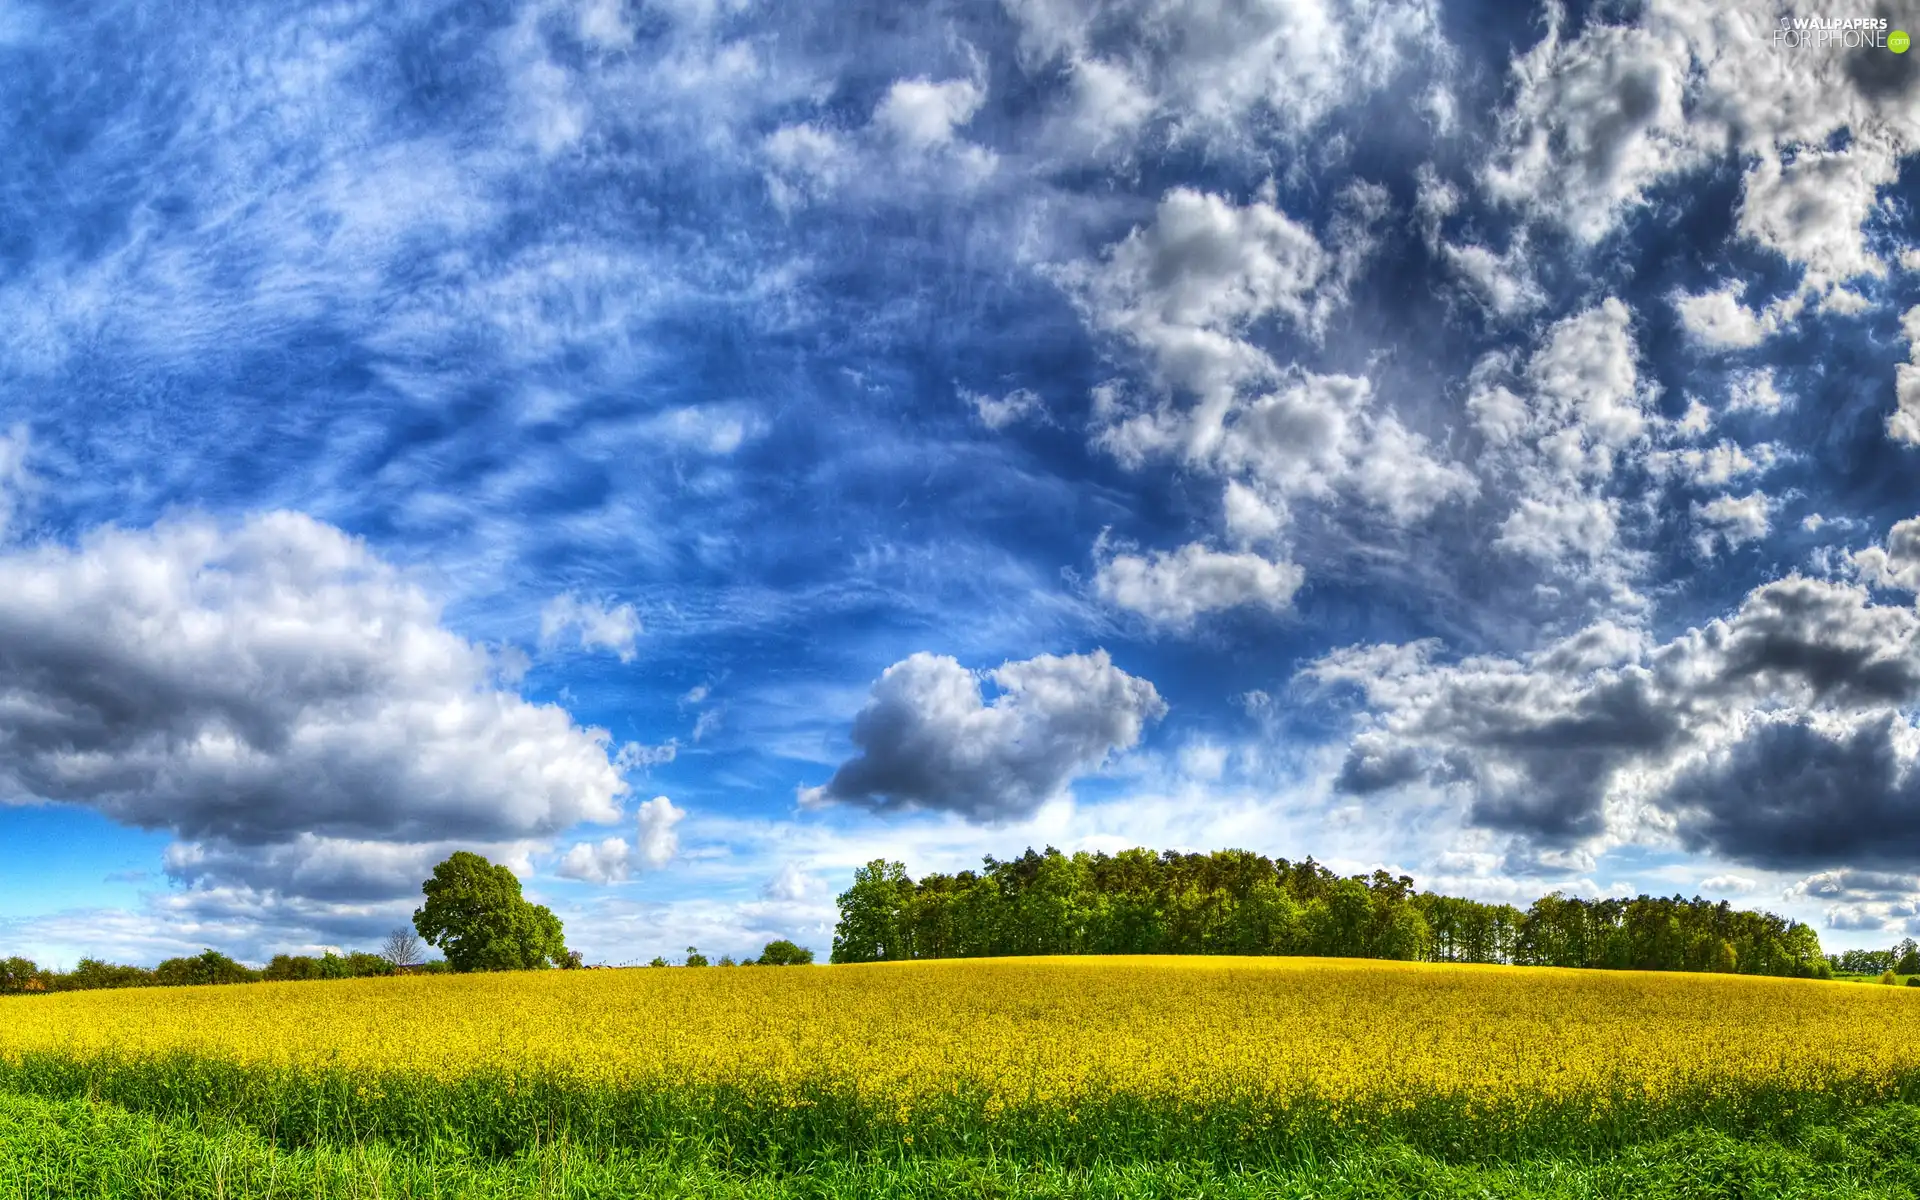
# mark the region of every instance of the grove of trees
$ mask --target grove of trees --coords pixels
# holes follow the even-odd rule
[[[1343,877],[1308,858],[1297,863],[1234,849],[1195,855],[1145,850],[1066,855],[1051,847],[1004,861],[987,856],[982,870],[908,878],[902,864],[878,859],[856,870],[852,887],[840,896],[833,962],[1053,954],[1202,954],[1301,955],[1655,970],[1713,971],[1814,977],[1830,971],[1813,928],[1769,913],[1735,910],[1728,903],[1645,896],[1587,901],[1555,893],[1523,910],[1415,890],[1411,877],[1383,872]]]

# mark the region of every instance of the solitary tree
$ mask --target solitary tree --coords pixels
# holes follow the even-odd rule
[[[696,947],[690,945],[687,949],[687,957],[685,965],[689,967],[705,967],[709,965],[707,957],[699,952]]]
[[[425,960],[421,940],[413,930],[402,927],[392,930],[383,940],[379,956],[396,970],[411,968],[419,965]]]
[[[779,939],[766,944],[758,961],[759,965],[770,966],[807,965],[814,962],[814,952],[810,949],[804,948],[789,940]]]
[[[524,900],[518,879],[507,869],[471,852],[459,851],[437,866],[423,888],[427,902],[413,914],[414,928],[428,944],[439,947],[454,970],[464,972],[546,968],[566,959],[562,924],[549,909]]]

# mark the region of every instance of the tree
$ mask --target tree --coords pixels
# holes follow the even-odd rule
[[[689,945],[687,949],[687,957],[685,965],[689,967],[705,967],[709,965],[707,957],[699,952],[696,947]]]
[[[39,969],[35,963],[22,957],[11,957],[0,962],[0,993],[15,993],[44,989],[44,983],[41,979]]]
[[[766,944],[758,960],[758,965],[773,966],[811,965],[814,961],[814,952],[810,949],[804,948],[789,940],[779,939]]]
[[[413,914],[414,928],[427,943],[440,948],[453,969],[460,972],[540,969],[565,960],[566,953],[562,924],[549,909],[524,900],[519,881],[511,871],[469,851],[458,851],[434,868],[433,877],[422,885],[427,902]]]
[[[1894,948],[1893,952],[1895,960],[1893,968],[1897,973],[1904,975],[1920,974],[1920,946],[1911,937],[1901,940]]]
[[[901,863],[876,859],[855,870],[854,886],[837,898],[840,914],[833,943],[832,962],[851,963],[904,959],[912,956],[903,942],[901,926],[905,901],[913,895],[913,885]]]
[[[174,958],[161,962],[153,971],[153,981],[162,986],[189,986],[257,982],[262,976],[209,947],[198,956]]]
[[[647,965],[650,967],[665,967],[669,966],[668,962],[661,956],[655,956]]]
[[[389,932],[382,943],[379,955],[395,970],[408,969],[419,965],[425,960],[422,943],[414,931],[403,926]]]

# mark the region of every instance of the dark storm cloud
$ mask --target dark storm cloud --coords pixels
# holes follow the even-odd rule
[[[1842,730],[1827,730],[1799,715],[1758,721],[1740,740],[1682,771],[1666,790],[1662,803],[1679,814],[1681,839],[1690,849],[1705,850],[1762,867],[1787,870],[1841,863],[1883,868],[1913,863],[1920,854],[1920,770],[1914,769],[1914,728],[1891,711],[1863,719]]]
[[[1469,789],[1472,821],[1550,847],[1566,847],[1607,832],[1607,802],[1632,770],[1654,808],[1672,814],[1688,846],[1768,867],[1894,862],[1920,849],[1920,775],[1912,769],[1916,735],[1901,709],[1920,699],[1920,617],[1911,607],[1876,604],[1861,586],[1793,576],[1754,589],[1734,614],[1650,649],[1636,634],[1598,626],[1525,659],[1483,658],[1436,666],[1424,650],[1412,655],[1359,650],[1331,654],[1302,673],[1315,682],[1357,684],[1373,704],[1372,726],[1355,737],[1335,786],[1357,795],[1377,792],[1418,779]]]
[[[1041,656],[976,675],[951,658],[920,653],[888,668],[873,686],[871,699],[855,719],[851,736],[861,753],[843,764],[825,786],[805,793],[814,802],[841,801],[881,810],[920,808],[953,812],[977,821],[995,821],[1026,815],[1063,790],[1075,775],[1096,767],[1112,752],[1134,746],[1146,725],[1167,711],[1152,684],[1115,668],[1104,650],[1085,655]],[[991,703],[982,703],[982,674],[1001,691]]]

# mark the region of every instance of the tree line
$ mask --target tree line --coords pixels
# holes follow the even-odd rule
[[[581,955],[566,948],[562,923],[549,909],[524,900],[519,882],[509,869],[462,850],[439,864],[422,888],[426,901],[413,915],[413,928],[392,930],[378,952],[325,953],[319,956],[277,954],[263,969],[253,969],[211,948],[195,956],[167,959],[152,969],[84,957],[72,971],[45,970],[23,956],[0,959],[0,994],[41,993],[117,988],[346,979],[401,974],[583,967]],[[759,957],[736,961],[722,955],[719,966],[783,966],[811,964],[813,952],[783,938],[767,943]],[[686,966],[707,966],[708,958],[689,945]],[[423,945],[439,947],[445,958],[426,960]],[[649,965],[667,966],[663,957]]]
[[[1295,955],[1822,977],[1832,974],[1812,927],[1773,914],[1735,909],[1724,901],[1646,896],[1588,901],[1554,893],[1524,909],[1417,891],[1410,876],[1384,872],[1343,877],[1311,859],[1292,862],[1236,849],[1197,855],[1146,850],[1066,855],[1050,846],[1006,861],[986,856],[982,870],[909,878],[902,864],[878,859],[856,870],[852,887],[840,896],[832,962],[1061,954],[1194,954]]]
[[[1912,938],[1905,938],[1888,950],[1855,949],[1827,956],[1832,972],[1849,975],[1867,975],[1880,976],[1889,972],[1903,976],[1920,976],[1920,944]]]

